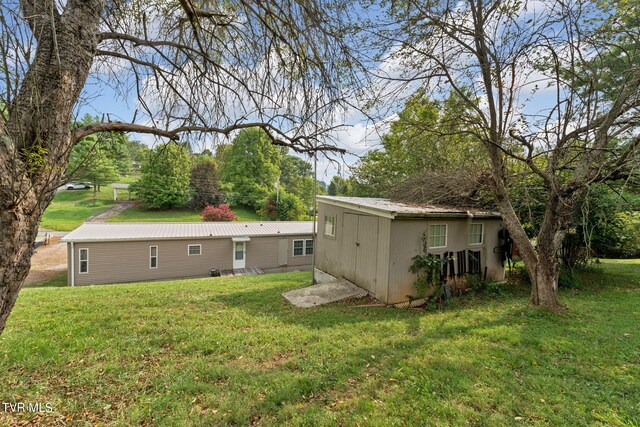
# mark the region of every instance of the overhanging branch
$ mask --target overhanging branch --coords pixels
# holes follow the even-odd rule
[[[202,133],[215,133],[227,136],[234,131],[251,128],[262,128],[270,138],[273,144],[287,147],[297,152],[304,153],[310,153],[322,151],[345,154],[347,150],[325,143],[319,143],[317,139],[319,135],[300,135],[291,137],[267,123],[259,122],[240,123],[221,128],[205,126],[181,126],[169,130],[165,130],[154,127],[131,123],[117,122],[105,122],[76,128],[73,133],[73,138],[77,141],[92,134],[104,132],[130,132],[154,135],[176,141],[180,140],[180,134],[193,132]]]

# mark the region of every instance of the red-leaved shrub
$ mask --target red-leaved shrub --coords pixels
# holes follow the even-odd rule
[[[205,207],[201,214],[203,221],[230,221],[237,220],[237,217],[228,204],[221,204],[217,206],[212,206],[210,205]]]

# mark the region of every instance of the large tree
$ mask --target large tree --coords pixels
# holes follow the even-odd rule
[[[363,156],[352,171],[355,193],[362,196],[389,197],[414,197],[415,193],[424,194],[429,193],[429,201],[435,203],[445,203],[452,188],[459,194],[462,188],[472,191],[475,186],[475,177],[487,168],[486,155],[466,133],[465,122],[460,118],[469,113],[462,99],[454,93],[443,101],[439,101],[421,90],[408,99],[395,120],[391,122],[389,132],[382,136],[382,147]]]
[[[556,254],[568,230],[576,207],[587,188],[595,182],[628,176],[630,168],[638,166],[638,144],[637,126],[640,122],[640,69],[637,63],[638,43],[627,43],[640,37],[640,28],[620,24],[617,9],[598,2],[441,0],[424,2],[393,2],[389,7],[390,21],[378,26],[376,31],[386,43],[387,69],[397,65],[400,73],[386,73],[395,94],[403,83],[458,94],[472,112],[465,117],[465,132],[486,150],[490,167],[490,188],[506,225],[519,249],[532,281],[531,304],[558,308],[557,289],[559,266]],[[521,164],[540,179],[544,187],[544,213],[537,237],[537,247],[531,243],[514,208],[510,194],[509,170],[512,164]],[[625,54],[617,54],[615,86],[609,83],[610,56],[623,46]]]
[[[330,13],[339,13],[340,2],[319,0],[288,0],[273,2],[250,0],[232,0],[221,2],[146,0],[137,1],[101,0],[8,0],[0,2],[0,165],[0,333],[4,327],[28,271],[39,221],[59,185],[63,182],[71,150],[76,143],[91,134],[116,131],[144,133],[167,139],[178,139],[182,133],[201,138],[205,134],[228,135],[238,129],[256,127],[264,129],[271,142],[304,152],[333,148],[314,137],[328,129],[325,123],[339,92],[336,64],[342,64],[338,57],[343,51],[332,35]],[[88,80],[109,85],[127,101],[134,101],[138,111],[128,117],[106,114],[100,123],[77,127],[69,126],[77,109],[96,100]]]
[[[280,174],[279,166],[281,159],[281,150],[273,145],[264,131],[259,128],[241,130],[222,155],[220,170],[221,179],[228,186],[227,196],[234,205],[239,204],[250,207],[256,210],[261,208],[266,197],[274,188]]]
[[[141,166],[141,179],[131,185],[131,191],[135,193],[138,199],[147,208],[156,209],[184,208],[192,197],[193,191],[190,182],[192,159],[183,144],[168,143],[159,146],[148,153]]]

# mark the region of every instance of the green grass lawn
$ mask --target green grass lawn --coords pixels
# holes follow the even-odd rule
[[[81,190],[63,190],[55,196],[52,203],[46,210],[41,221],[41,227],[49,230],[60,231],[70,231],[80,226],[90,217],[98,214],[108,209],[114,205],[113,198],[113,191],[110,185],[104,185],[94,198],[93,189]],[[108,222],[201,222],[200,211],[185,209],[179,209],[158,211],[134,207],[123,212],[109,219]],[[245,208],[239,207],[233,209],[240,221],[259,221],[263,219],[253,211]],[[119,178],[118,183],[133,183],[140,177],[134,176]],[[119,190],[119,199],[124,200],[128,199],[128,190]]]
[[[135,207],[127,210],[109,219],[108,222],[202,222],[200,211],[188,209],[156,210],[149,210]],[[245,208],[238,207],[231,209],[237,214],[239,221],[260,221],[261,219],[255,212]]]
[[[43,425],[317,425],[606,425],[637,426],[640,413],[640,261],[603,262],[595,271],[584,274],[581,288],[562,291],[560,297],[569,309],[556,313],[527,307],[528,288],[508,284],[500,296],[464,296],[439,312],[335,305],[304,310],[287,305],[280,293],[307,285],[309,273],[298,273],[75,288],[24,288],[0,341],[1,392],[3,401],[50,402],[55,410],[51,414],[33,415],[0,413],[0,424],[13,424],[26,420]]]
[[[113,206],[113,193],[110,187],[104,186],[100,192],[99,191],[94,199],[93,189],[79,190],[63,190],[55,196],[52,203],[45,211],[41,221],[41,227],[51,230],[60,231],[70,231],[81,225],[85,220],[106,210]]]

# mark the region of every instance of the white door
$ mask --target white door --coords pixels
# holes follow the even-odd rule
[[[233,264],[233,268],[236,269],[245,268],[246,254],[246,242],[234,242]]]

